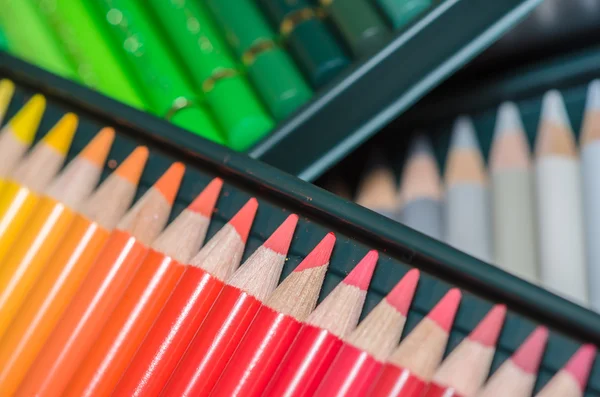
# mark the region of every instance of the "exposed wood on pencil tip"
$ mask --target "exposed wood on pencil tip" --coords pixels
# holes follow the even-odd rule
[[[565,127],[570,130],[572,128],[563,98],[559,91],[555,90],[550,90],[543,96],[542,106],[541,121],[550,123]]]
[[[139,182],[149,155],[149,151],[147,147],[143,146],[138,146],[118,167],[114,172],[114,174],[125,180],[129,181],[132,184],[137,185]]]
[[[244,244],[246,243],[250,230],[258,208],[258,202],[255,198],[251,198],[228,222],[236,231]]]
[[[517,106],[511,102],[506,102],[499,107],[490,157],[490,168],[492,172],[500,172],[504,170],[527,169],[530,165],[530,151]]]
[[[497,118],[494,133],[494,140],[497,140],[505,135],[514,134],[520,134],[524,133],[524,128],[517,105],[513,102],[503,102],[498,109]]]
[[[64,156],[68,153],[71,144],[78,125],[78,117],[72,113],[66,113],[52,128],[44,137],[40,143],[47,146],[51,147],[59,153]]]
[[[214,209],[215,205],[217,201],[224,181],[220,178],[214,178],[192,202],[186,209],[204,216],[210,218]]]
[[[105,161],[107,157],[115,137],[115,133],[114,128],[106,127],[99,131],[96,135],[84,148],[79,154],[78,157],[82,158],[99,167],[103,167]]]
[[[380,165],[366,171],[359,184],[355,201],[358,205],[374,210],[395,210],[398,204],[396,180],[395,176],[390,168]]]
[[[542,112],[538,134],[536,140],[535,151],[538,158],[552,155],[570,157],[577,157],[577,151],[575,139],[562,97],[558,91],[553,90],[546,93],[543,100],[542,108]]]
[[[172,164],[162,176],[157,180],[153,186],[153,188],[160,192],[168,203],[171,204],[173,203],[177,194],[182,179],[185,171],[185,166],[181,162],[177,162]]]
[[[294,272],[301,272],[305,270],[317,267],[325,266],[329,263],[330,257],[334,247],[336,239],[334,233],[330,232],[320,242],[304,259],[294,270]]]
[[[415,200],[426,198],[440,200],[442,196],[442,186],[438,167],[429,142],[424,135],[418,135],[409,150],[409,155],[402,175],[399,193],[399,201],[401,205],[406,205]]]
[[[378,252],[375,250],[370,250],[367,254],[354,268],[342,281],[342,283],[356,287],[363,291],[367,290],[371,280],[378,258]]]
[[[588,90],[585,115],[581,135],[581,141],[582,147],[600,140],[600,78],[590,83]]]
[[[467,116],[460,116],[455,122],[453,128],[450,147],[450,150],[467,149],[471,149],[479,151],[479,147],[474,126],[471,119]]]
[[[433,321],[442,329],[449,334],[451,328],[462,297],[460,290],[456,288],[454,288],[447,292],[444,296],[427,315],[427,318]]]
[[[291,243],[298,220],[298,216],[295,214],[290,214],[287,218],[264,243],[263,246],[281,255],[287,255],[288,250]]]
[[[44,96],[39,94],[36,94],[9,120],[8,125],[12,129],[12,133],[22,142],[28,145],[32,143],[38,128],[46,106],[46,100]]]
[[[537,374],[544,350],[548,337],[548,330],[546,327],[540,326],[533,331],[521,345],[511,358],[511,361],[525,372],[533,375]]]
[[[594,362],[597,350],[595,346],[591,344],[586,344],[579,348],[579,349],[569,360],[563,369],[570,374],[577,382],[581,390],[584,391],[587,383],[592,366]]]
[[[416,269],[411,269],[393,288],[389,294],[385,298],[390,305],[395,308],[398,312],[404,316],[407,316],[420,276],[420,272]]]
[[[469,335],[468,339],[474,342],[477,342],[484,346],[493,347],[496,343],[502,329],[506,312],[506,305],[495,305],[490,311]]]
[[[447,161],[445,180],[447,187],[451,187],[455,184],[466,183],[471,183],[483,185],[487,184],[487,173],[472,121],[467,116],[462,116],[456,120],[453,130]]]

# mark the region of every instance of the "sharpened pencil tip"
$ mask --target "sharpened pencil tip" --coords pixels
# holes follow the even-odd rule
[[[149,155],[149,151],[147,147],[143,146],[139,146],[127,157],[115,171],[115,174],[135,185],[137,185],[142,174]]]
[[[454,124],[451,142],[451,149],[474,149],[479,150],[479,148],[475,130],[472,121],[469,117],[465,116],[461,116],[456,120]]]
[[[72,113],[68,113],[63,116],[45,136],[42,140],[43,143],[53,148],[59,153],[63,155],[67,154],[71,145],[74,135],[78,125],[78,117]]]
[[[185,172],[185,167],[181,162],[177,162],[172,164],[162,176],[157,180],[153,186],[153,188],[159,191],[167,201],[171,204],[173,203],[177,194],[182,179]]]
[[[326,266],[329,262],[330,257],[335,244],[336,238],[334,233],[330,232],[320,242],[305,258],[294,270],[294,272],[300,272],[309,269],[317,267]]]
[[[231,219],[228,223],[235,229],[244,244],[246,243],[249,234],[258,206],[258,202],[255,198],[251,198]]]
[[[9,105],[14,93],[15,87],[14,83],[10,80],[6,79],[0,79],[0,119],[2,119],[5,114],[5,112]]]
[[[445,331],[449,333],[451,328],[462,297],[460,290],[456,288],[449,290],[446,294],[433,308],[427,315],[428,318],[433,321]]]
[[[548,330],[546,327],[540,326],[533,331],[521,345],[511,358],[512,362],[527,373],[535,375],[537,373],[548,337]]]
[[[33,141],[38,128],[46,106],[46,101],[45,97],[39,94],[36,94],[16,113],[8,123],[16,137],[24,144],[30,145]]]
[[[576,381],[583,392],[585,390],[588,379],[595,357],[597,349],[593,344],[586,344],[579,348],[579,350],[573,355],[563,369],[571,374]]]
[[[495,346],[503,325],[504,320],[506,313],[506,306],[502,305],[495,305],[490,311],[471,333],[468,337],[471,341],[477,342],[485,346],[491,347]]]
[[[79,155],[80,158],[84,158],[91,163],[101,168],[103,167],[115,137],[115,132],[113,128],[105,127],[98,132],[94,137],[84,148]]]
[[[282,255],[287,255],[288,250],[298,221],[298,217],[296,214],[292,214],[281,224],[265,242],[263,246],[273,251]]]
[[[546,93],[543,99],[541,120],[547,122],[567,127],[571,130],[571,126],[566,108],[562,96],[558,90],[551,90]]]
[[[420,272],[416,269],[412,269],[398,282],[386,297],[387,302],[397,310],[401,314],[406,317],[412,301],[419,280]]]
[[[591,82],[588,87],[586,106],[586,110],[596,110],[596,111],[600,110],[600,79],[596,79]]]
[[[418,133],[415,137],[412,142],[408,152],[410,158],[420,155],[424,155],[433,157],[433,150],[430,142],[426,135],[422,133]]]
[[[209,218],[211,217],[213,210],[217,201],[224,181],[220,178],[214,178],[192,202],[187,208],[189,210]]]
[[[506,134],[524,133],[524,129],[519,112],[519,110],[515,103],[511,102],[504,102],[499,108],[496,123],[494,135],[495,140]]]
[[[378,252],[375,250],[370,250],[367,254],[342,281],[345,284],[354,286],[364,291],[367,290],[371,280],[378,258]]]

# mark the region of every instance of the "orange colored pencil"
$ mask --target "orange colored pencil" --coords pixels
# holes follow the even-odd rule
[[[172,205],[185,169],[181,163],[176,163],[156,182],[118,224],[74,297],[17,391],[16,396],[61,396],[71,378],[85,358],[110,316],[149,250],[148,246],[163,229],[168,219]]]
[[[83,206],[81,213],[75,217],[71,227],[24,302],[17,316],[8,329],[6,334],[0,341],[0,389],[10,395],[14,393],[79,287],[110,234],[133,200],[138,182],[148,156],[147,148],[139,146],[96,191]]]

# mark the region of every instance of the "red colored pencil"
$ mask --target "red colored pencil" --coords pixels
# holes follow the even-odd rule
[[[225,284],[224,282],[239,266],[247,239],[258,205],[256,199],[252,198],[242,208],[200,251],[191,261],[164,308],[146,337],[128,368],[114,391],[115,396],[140,396],[158,395],[165,385]]]
[[[571,358],[567,363],[545,386],[535,397],[583,397],[588,379],[597,351],[596,347],[590,344],[581,347]]]
[[[331,232],[315,248],[277,288],[260,309],[212,391],[211,396],[261,396],[275,370],[299,331],[301,324],[315,307],[326,272],[332,250],[335,243],[335,235]]]
[[[487,378],[495,351],[495,346],[503,324],[507,308],[503,305],[496,305],[477,326],[449,355],[442,363],[434,375],[427,391],[424,396],[433,397],[473,396],[483,384]]]
[[[202,192],[165,230],[153,243],[149,252],[116,308],[89,352],[66,389],[64,396],[97,396],[110,395],[116,386],[140,344],[169,297],[186,267],[181,263],[187,263],[193,255],[197,253],[204,240],[210,222],[210,218],[222,186],[222,180],[216,177]]]
[[[265,392],[265,396],[312,396],[336,355],[342,344],[341,337],[348,334],[355,328],[361,313],[367,291],[378,257],[377,251],[372,250],[364,257],[347,276],[317,307],[309,316],[299,332],[294,342],[280,364]]]
[[[367,395],[374,397],[419,397],[423,394],[441,361],[446,347],[451,327],[462,295],[458,289],[451,289],[428,314],[400,344],[387,360]]]
[[[264,300],[272,293],[278,282],[298,219],[297,215],[290,215],[286,220],[269,238],[230,278],[188,348],[162,393],[165,396],[201,396],[209,394]]]
[[[344,396],[361,396],[365,395],[379,372],[384,362],[398,342],[402,333],[408,312],[420,275],[418,270],[414,269],[407,273],[385,298],[380,302],[358,326],[354,332],[344,338],[344,343],[316,391],[315,395],[323,397]]]
[[[538,327],[525,341],[509,359],[505,361],[487,382],[477,395],[477,397],[503,397],[507,396],[516,397],[527,397],[531,396],[534,388],[538,370],[541,361],[548,336],[548,330],[544,327]]]
[[[126,214],[112,233],[100,254],[34,363],[15,395],[24,397],[37,396],[61,396],[68,383],[92,346],[122,296],[148,251],[148,246],[162,230],[168,219],[172,205],[185,169],[181,163],[175,163],[165,173]]]

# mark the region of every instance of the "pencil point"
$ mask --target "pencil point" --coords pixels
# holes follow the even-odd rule
[[[220,178],[214,178],[203,190],[196,198],[187,208],[189,210],[200,214],[208,218],[210,218],[221,190],[224,181]]]
[[[157,190],[162,194],[167,201],[171,204],[174,202],[176,196],[182,179],[185,171],[185,167],[181,162],[177,162],[172,164],[153,186]]]
[[[73,137],[77,128],[78,122],[78,117],[72,113],[67,113],[62,117],[46,135],[42,140],[47,145],[53,148],[62,155],[66,155],[71,145]]]
[[[408,152],[409,158],[414,157],[420,155],[424,155],[433,157],[433,150],[431,144],[429,140],[423,133],[419,133],[414,138]]]
[[[589,84],[588,89],[586,105],[586,110],[600,110],[600,79],[595,79]]]
[[[14,83],[10,80],[6,79],[1,79],[0,82],[0,120],[4,115],[4,113],[8,107],[12,98],[14,93],[15,87]]]
[[[11,119],[8,123],[16,137],[22,142],[26,144],[31,144],[33,141],[38,128],[46,106],[46,102],[45,97],[39,94],[35,94]]]
[[[524,129],[519,112],[519,110],[515,103],[511,102],[504,102],[500,107],[499,106],[494,135],[494,140],[498,139],[501,136],[508,134],[522,133]]]
[[[511,358],[512,362],[527,373],[535,375],[538,371],[539,365],[541,361],[548,336],[548,331],[546,327],[540,326],[533,331],[521,345]]]
[[[569,119],[563,99],[559,91],[555,90],[551,90],[546,93],[543,99],[541,120],[567,127],[571,130],[571,125]]]
[[[414,295],[420,276],[420,272],[416,269],[412,269],[400,280],[386,297],[387,302],[391,305],[401,314],[406,317]]]
[[[121,164],[115,171],[115,174],[135,185],[137,185],[142,174],[149,154],[148,148],[144,146],[138,146]]]
[[[436,323],[441,328],[448,333],[450,332],[456,313],[460,303],[462,295],[459,289],[453,288],[439,301],[427,315],[428,318]]]
[[[235,229],[244,244],[246,243],[258,206],[258,202],[255,198],[251,198],[231,219],[228,223]]]
[[[102,168],[115,137],[115,132],[113,128],[105,127],[98,132],[95,136],[84,148],[80,153],[79,156],[89,161],[89,162]]]
[[[282,255],[287,255],[288,250],[298,221],[298,217],[296,214],[292,214],[277,228],[265,242],[262,246]]]
[[[367,290],[371,280],[378,258],[378,252],[375,250],[370,250],[367,254],[342,281],[345,284],[354,286],[364,291]]]
[[[456,149],[475,149],[479,150],[478,142],[476,137],[476,133],[471,119],[466,116],[461,116],[455,121],[452,134],[451,143],[451,148]]]
[[[579,385],[582,391],[585,390],[588,379],[596,354],[596,347],[590,344],[586,344],[579,348],[579,349],[570,359],[563,369],[572,375]]]
[[[328,264],[330,259],[331,254],[335,244],[336,240],[334,233],[330,232],[319,243],[304,259],[294,270],[294,272],[300,272],[312,268],[324,266]]]
[[[495,305],[490,311],[471,333],[468,337],[471,341],[477,342],[485,346],[491,347],[495,346],[503,324],[506,312],[506,306],[502,305]]]

